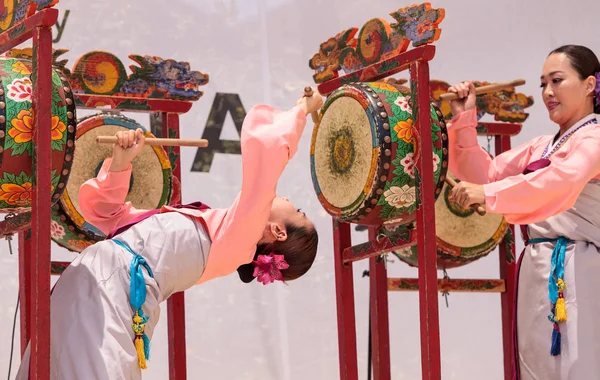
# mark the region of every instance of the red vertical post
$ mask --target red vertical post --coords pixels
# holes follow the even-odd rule
[[[34,127],[33,136],[34,146],[33,167],[35,171],[32,201],[31,279],[31,288],[32,296],[28,311],[31,315],[31,348],[30,379],[45,380],[50,378],[50,268],[51,250],[50,231],[51,209],[51,118],[52,84],[51,78],[52,70],[52,36],[50,27],[36,27],[33,33],[33,98]]]
[[[428,62],[419,61],[410,65],[411,80],[416,99],[413,99],[413,113],[416,117],[416,130],[418,138],[416,142],[420,153],[417,166],[420,174],[420,186],[417,190],[420,200],[420,205],[417,211],[419,299],[420,305],[421,353],[422,380],[441,380],[438,297],[437,292],[437,253],[435,223],[435,204],[433,174],[433,160],[430,103],[430,87]]]
[[[504,365],[504,379],[509,380],[513,379],[512,366],[513,336],[512,332],[515,295],[516,267],[516,260],[514,239],[510,245],[506,244],[506,236],[499,245],[499,270],[500,278],[505,279],[505,292],[501,293],[502,332]],[[511,148],[511,141],[509,136],[495,136],[495,152],[497,156]],[[515,237],[514,230],[514,226],[510,225],[512,236]]]
[[[167,304],[169,368],[170,380],[186,380],[187,376],[186,334],[185,307],[185,297],[183,292],[179,292],[174,294],[168,299]],[[165,113],[162,114],[162,136],[168,138],[179,138],[179,115],[175,113]],[[170,147],[177,156],[173,170],[173,175],[181,181],[180,147]]]
[[[379,380],[391,380],[390,351],[389,322],[387,271],[384,258],[372,257],[369,261],[370,299],[372,350],[373,378]],[[369,228],[368,237],[370,241],[376,241],[377,228]]]
[[[344,264],[342,254],[344,249],[351,246],[351,237],[350,224],[339,222],[333,219],[333,237],[334,251],[333,251],[335,270],[336,296],[338,327],[339,360],[340,370],[340,380],[358,380],[357,347],[355,316],[354,288],[352,263]]]
[[[22,357],[29,342],[30,338],[31,321],[30,304],[31,295],[30,286],[32,282],[31,277],[31,271],[32,267],[31,260],[31,239],[26,235],[31,234],[31,230],[18,232],[19,272],[20,323],[21,340],[20,338],[21,356]]]

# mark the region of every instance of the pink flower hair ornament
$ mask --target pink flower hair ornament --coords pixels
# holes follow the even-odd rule
[[[283,277],[281,270],[289,268],[289,264],[284,259],[284,255],[277,255],[273,252],[268,255],[263,255],[265,254],[258,255],[257,260],[252,261],[254,268],[253,276],[260,282],[266,285],[275,281],[283,281]]]

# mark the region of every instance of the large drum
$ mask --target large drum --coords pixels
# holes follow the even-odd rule
[[[465,209],[448,199],[450,188],[445,184],[440,197],[436,201],[435,207],[436,219],[437,263],[439,269],[445,269],[462,266],[477,260],[487,255],[496,248],[503,238],[508,230],[509,225],[501,214],[493,214],[479,215],[471,208]],[[418,262],[417,255],[417,246],[411,246],[393,252],[398,258],[411,266],[416,267]],[[450,177],[455,178],[452,174],[448,173]]]
[[[105,238],[105,234],[86,221],[80,210],[78,194],[80,186],[86,181],[97,176],[104,160],[112,155],[112,144],[96,144],[96,137],[102,135],[111,136],[120,130],[134,130],[138,128],[146,129],[135,121],[124,117],[106,114],[99,114],[80,120],[77,126],[77,135],[76,139],[77,149],[70,179],[58,203],[54,205],[51,230],[52,239],[58,244],[72,251],[79,252],[92,244]],[[153,209],[158,208],[170,202],[172,191],[172,170],[168,155],[161,146],[146,146],[138,156],[132,161],[132,174],[129,191],[126,200],[139,209]],[[153,137],[150,132],[145,131],[146,137]]]
[[[321,120],[314,128],[310,154],[312,181],[319,200],[326,211],[338,220],[364,225],[403,225],[414,221],[419,203],[417,191],[418,176],[414,161],[415,121],[410,99],[394,86],[381,82],[344,85],[330,95],[323,106]],[[446,125],[439,109],[431,102],[431,122],[434,174],[435,198],[440,194],[447,169],[448,154]]]
[[[0,76],[1,80],[0,95],[0,213],[16,214],[29,212],[31,208],[32,185],[34,180],[32,158],[35,147],[33,141],[34,118],[32,104],[32,82],[30,77],[32,68],[31,61],[26,60],[1,57],[0,62]],[[51,160],[52,204],[56,203],[65,189],[70,176],[75,146],[75,129],[76,119],[73,95],[69,84],[59,71],[52,70],[51,132]],[[29,221],[10,227],[14,232],[28,227]]]

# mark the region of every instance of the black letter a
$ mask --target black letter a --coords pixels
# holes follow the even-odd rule
[[[217,93],[214,101],[203,133],[202,138],[208,140],[209,144],[208,148],[198,148],[191,170],[193,172],[209,172],[211,167],[215,152],[230,154],[241,154],[240,141],[225,140],[221,140],[220,136],[227,113],[230,112],[237,131],[241,135],[242,124],[246,114],[245,110],[238,94],[231,94]]]

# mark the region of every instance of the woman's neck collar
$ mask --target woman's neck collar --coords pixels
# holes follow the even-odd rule
[[[574,122],[569,122],[564,124],[560,126],[560,129],[558,134],[558,138],[562,137],[565,134],[576,128],[582,124],[592,119],[592,118],[596,118],[596,114],[594,112],[590,112],[585,115],[586,116],[581,117]]]

